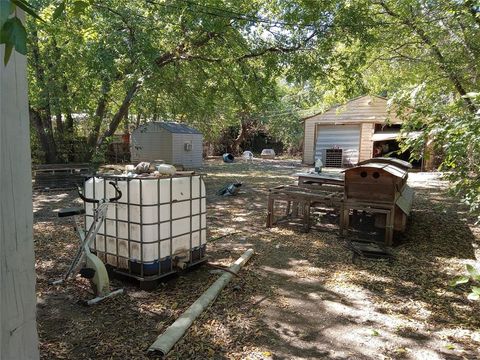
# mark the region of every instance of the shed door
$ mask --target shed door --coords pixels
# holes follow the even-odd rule
[[[360,130],[360,125],[339,125],[331,126],[317,125],[317,134],[315,155],[315,159],[320,158],[325,166],[335,166],[331,164],[338,164],[338,161],[330,161],[334,159],[327,159],[327,156],[338,156],[339,151],[329,151],[327,155],[327,149],[335,149],[342,150],[342,167],[354,166],[358,162],[359,158]]]

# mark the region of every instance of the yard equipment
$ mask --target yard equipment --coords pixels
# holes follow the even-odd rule
[[[224,153],[222,157],[224,162],[227,163],[233,163],[234,161],[234,156],[232,154],[228,153]]]
[[[233,196],[237,195],[242,185],[242,183],[237,181],[236,182],[226,185],[220,189],[217,193],[217,195],[224,196]]]
[[[58,213],[58,217],[68,217],[73,216],[75,227],[79,236],[80,244],[75,256],[69,268],[62,279],[54,281],[50,284],[55,285],[62,284],[70,278],[72,278],[79,274],[83,277],[89,279],[96,296],[95,298],[87,301],[88,306],[99,302],[106,298],[122,293],[124,289],[118,289],[114,291],[110,291],[110,286],[108,272],[103,262],[94,254],[90,251],[90,247],[96,236],[106,217],[109,205],[117,201],[122,197],[122,193],[118,188],[114,182],[110,182],[116,191],[116,196],[112,198],[94,199],[87,198],[79,191],[79,197],[86,203],[98,204],[94,212],[94,219],[86,233],[79,224],[77,217],[86,213],[83,208],[69,208],[61,209]]]

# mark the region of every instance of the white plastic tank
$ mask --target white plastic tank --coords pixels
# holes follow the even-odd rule
[[[116,203],[109,206],[106,218],[97,235],[92,248],[104,258],[108,264],[120,268],[127,269],[130,262],[145,264],[159,262],[166,258],[180,255],[189,262],[193,250],[203,248],[206,243],[206,191],[202,175],[194,175],[184,176],[156,178],[120,178],[116,179],[95,177],[87,180],[84,189],[86,197],[97,199],[110,198],[115,196],[115,189],[107,182],[115,181],[123,196]],[[93,223],[94,205],[86,202],[86,224],[87,228]]]

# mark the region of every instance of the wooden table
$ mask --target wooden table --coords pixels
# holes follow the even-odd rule
[[[295,185],[284,185],[269,189],[267,211],[267,228],[272,227],[277,221],[275,214],[275,202],[286,202],[286,210],[283,219],[298,217],[299,209],[302,213],[304,230],[308,232],[310,228],[310,213],[312,207],[325,207],[335,209],[338,211],[343,210],[342,203],[343,194],[336,192],[313,190]]]
[[[303,187],[307,187],[314,186],[316,187],[324,185],[344,186],[344,174],[342,173],[297,173],[293,175],[298,177],[298,186]]]

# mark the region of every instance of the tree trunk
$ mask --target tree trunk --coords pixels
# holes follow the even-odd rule
[[[32,62],[35,69],[36,77],[41,90],[40,95],[40,105],[36,112],[40,115],[38,118],[41,122],[43,130],[43,135],[39,133],[39,136],[45,136],[48,141],[48,146],[42,142],[43,151],[46,153],[46,162],[51,163],[57,162],[57,152],[54,138],[50,105],[50,96],[48,87],[45,81],[45,74],[43,66],[41,63],[40,54],[38,44],[38,37],[35,29],[32,34]]]
[[[103,121],[105,116],[108,103],[108,95],[111,87],[109,80],[104,80],[102,84],[102,93],[98,102],[93,121],[93,128],[89,136],[88,141],[88,145],[92,148],[96,147],[96,146],[100,132],[101,125]]]
[[[32,226],[33,220],[31,180],[31,169],[29,123],[26,71],[26,58],[14,51],[7,66],[0,65],[0,166],[1,170],[0,183],[0,317],[0,359],[39,359],[36,317],[35,274]],[[0,59],[4,58],[4,45],[0,49]]]
[[[56,126],[57,132],[61,133],[61,135],[64,131],[62,119],[62,115],[61,113],[57,113],[55,119],[56,117]]]
[[[118,127],[121,121],[125,116],[128,112],[129,107],[135,95],[141,86],[141,81],[137,80],[130,86],[120,107],[117,112],[112,119],[107,130],[103,134],[98,140],[96,148],[98,150],[106,139],[114,134]]]
[[[239,135],[234,139],[233,146],[232,152],[236,155],[240,154],[240,147],[241,143],[245,141],[249,134],[251,129],[251,121],[245,118],[245,114],[241,116]]]
[[[67,132],[68,131],[72,131],[73,129],[73,127],[74,121],[70,110],[66,115],[66,124],[65,124]]]
[[[129,132],[130,122],[129,115],[129,111],[127,108],[127,110],[124,117],[124,124],[123,122],[124,128],[124,134],[128,134]]]
[[[55,161],[55,157],[53,156],[51,147],[51,143],[48,136],[45,131],[40,113],[34,109],[30,109],[30,121],[33,126],[36,130],[40,144],[42,149],[45,154],[45,158],[44,161],[48,163],[52,163]]]
[[[65,131],[63,135],[64,139],[66,138],[67,143],[68,155],[68,160],[69,162],[73,162],[76,160],[75,155],[75,144],[74,121],[70,110],[69,108],[66,117],[65,125],[64,127]]]
[[[139,112],[136,117],[135,128],[138,128],[140,125],[141,119],[141,115]]]

